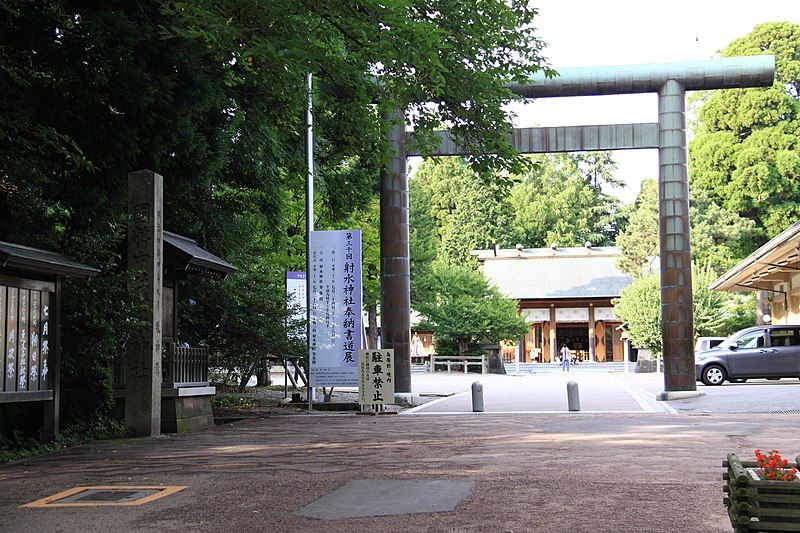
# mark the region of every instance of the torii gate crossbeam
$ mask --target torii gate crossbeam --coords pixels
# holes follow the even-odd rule
[[[513,134],[514,145],[523,153],[650,148],[659,149],[659,225],[661,265],[662,335],[665,368],[664,389],[658,399],[674,399],[697,394],[694,370],[691,258],[689,235],[685,97],[686,90],[707,90],[769,86],[773,83],[775,64],[773,56],[749,56],[702,61],[563,69],[558,77],[533,76],[528,84],[509,86],[515,93],[527,98],[586,96],[656,92],[658,96],[658,123],[518,129]],[[408,231],[408,188],[405,157],[416,154],[405,151],[405,128],[400,124],[392,127],[388,137],[395,154],[381,175],[381,258],[382,346],[395,349],[395,383],[397,392],[410,392],[410,327]],[[438,155],[464,155],[445,131]]]

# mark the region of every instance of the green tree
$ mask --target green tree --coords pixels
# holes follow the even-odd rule
[[[508,205],[502,201],[502,189],[498,185],[484,182],[461,158],[448,157],[425,160],[412,178],[413,190],[418,196],[410,199],[411,206],[412,226],[420,225],[415,236],[425,239],[415,251],[426,253],[426,257],[430,257],[432,251],[436,251],[435,258],[446,263],[462,264],[471,260],[470,251],[489,247],[493,241],[506,241],[502,232],[508,224],[509,214]]]
[[[800,217],[800,90],[800,25],[788,22],[758,24],[751,33],[734,41],[721,52],[723,56],[774,54],[776,59],[776,81],[771,87],[760,89],[735,89],[715,92],[707,96],[699,109],[694,138],[690,144],[690,177],[693,188],[707,191],[711,200],[717,202],[723,207],[755,221],[756,227],[764,236],[756,242],[754,247],[783,230]]]
[[[451,123],[461,142],[493,155],[473,157],[474,168],[521,167],[522,162],[503,135],[509,124],[501,104],[512,96],[504,84],[523,80],[543,65],[532,23],[537,11],[520,0],[465,4],[454,0],[338,2],[271,2],[228,0],[220,2],[27,2],[20,0],[0,0],[0,233],[0,239],[52,248],[104,269],[95,280],[70,282],[64,310],[64,353],[64,388],[90,390],[78,412],[108,406],[108,373],[100,372],[114,355],[122,353],[130,325],[119,297],[125,294],[124,251],[127,172],[150,167],[165,177],[165,227],[196,237],[200,245],[233,262],[241,269],[230,281],[187,281],[186,291],[199,303],[183,323],[183,333],[197,342],[205,340],[220,354],[245,357],[277,349],[284,307],[269,294],[283,294],[283,270],[303,266],[303,220],[305,72],[314,72],[321,223],[332,224],[369,205],[377,190],[377,169],[387,154],[385,114],[398,108],[417,120],[420,144],[430,147],[430,131],[443,122]],[[271,330],[258,329],[251,340],[242,338],[251,304]],[[202,293],[213,295],[216,300],[201,304]],[[77,395],[64,395],[67,411]],[[82,387],[87,378],[98,383],[95,388]],[[101,315],[85,321],[86,311]],[[192,327],[195,319],[209,328]]]
[[[616,243],[620,250],[620,256],[617,262],[617,268],[635,278],[643,275],[652,258],[657,257],[659,253],[658,186],[656,181],[652,179],[644,179],[641,183],[639,192],[635,201],[632,205],[626,207],[628,222],[627,228],[618,237]]]
[[[694,328],[695,339],[700,336],[726,336],[753,323],[753,296],[711,290],[708,288],[717,276],[709,263],[701,267],[693,262],[692,269]],[[656,356],[662,353],[661,293],[659,274],[650,273],[636,278],[631,285],[622,290],[620,297],[612,301],[615,314],[626,323],[631,340],[634,345],[650,348]]]
[[[544,247],[556,243],[561,246],[583,246],[588,240],[595,245],[607,245],[612,244],[617,233],[619,201],[601,192],[602,186],[610,177],[611,160],[606,158],[604,153],[594,154],[556,154],[536,157],[537,168],[526,173],[512,189],[508,199],[513,215],[510,231],[510,246],[519,243],[527,247]]]
[[[173,34],[200,40],[238,66],[237,74],[258,84],[253,89],[277,94],[300,105],[306,100],[301,88],[307,72],[314,72],[324,89],[319,96],[324,110],[324,130],[337,132],[339,138],[357,146],[364,161],[384,161],[387,147],[379,134],[384,128],[383,117],[397,109],[404,110],[414,120],[417,141],[423,149],[433,148],[433,130],[446,122],[463,146],[474,148],[471,160],[476,169],[485,171],[498,166],[520,168],[524,161],[514,151],[505,133],[510,125],[502,103],[514,97],[504,84],[527,80],[531,73],[545,67],[539,52],[544,44],[536,37],[533,24],[537,11],[524,0],[494,0],[466,4],[457,0],[388,1],[368,0],[356,3],[325,0],[311,3],[296,1],[262,3],[258,1],[228,0],[164,3],[164,13],[181,21],[168,27]],[[281,113],[293,106],[282,106]]]
[[[692,258],[695,263],[713,265],[714,274],[719,275],[731,268],[753,250],[757,232],[754,222],[718,205],[703,189],[694,190],[690,191],[690,213]],[[642,181],[639,194],[634,204],[627,209],[628,225],[617,239],[621,254],[618,264],[619,269],[636,278],[644,274],[647,266],[659,255],[658,214],[658,186],[654,179],[646,179]]]
[[[419,282],[427,287],[425,292],[430,296],[417,304],[417,309],[425,319],[420,327],[433,332],[438,353],[465,356],[472,350],[479,350],[482,343],[497,343],[502,340],[519,340],[529,329],[524,319],[518,315],[515,301],[504,297],[496,288],[489,286],[482,274],[467,266],[436,264],[425,278]]]

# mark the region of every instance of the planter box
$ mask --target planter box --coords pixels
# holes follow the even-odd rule
[[[745,532],[800,531],[800,481],[775,481],[759,479],[755,462],[741,462],[735,454],[729,454],[722,465],[727,469],[722,478],[728,483],[722,488],[726,495],[724,500],[732,526],[736,532]],[[788,468],[797,467],[797,463],[789,463]]]

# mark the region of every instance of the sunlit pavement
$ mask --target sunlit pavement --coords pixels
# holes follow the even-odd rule
[[[705,394],[697,398],[660,402],[655,400],[656,394],[664,390],[664,374],[651,374],[592,372],[559,372],[517,376],[513,375],[471,374],[438,372],[412,374],[412,389],[414,393],[451,396],[436,399],[414,409],[406,410],[403,414],[464,413],[472,412],[471,397],[471,384],[476,381],[483,385],[485,412],[568,412],[566,385],[570,380],[578,383],[581,410],[586,412],[703,413],[748,413],[771,412],[800,413],[800,379],[783,379],[779,381],[753,380],[743,384],[729,384],[713,387],[697,383],[697,390]]]
[[[0,530],[18,532],[63,531],[357,531],[540,531],[723,532],[731,530],[722,501],[722,459],[732,451],[747,459],[755,448],[779,449],[790,458],[800,452],[796,438],[800,416],[794,413],[800,380],[764,381],[717,387],[697,386],[707,395],[682,402],[654,402],[664,376],[600,372],[514,376],[446,374],[416,374],[411,378],[415,392],[448,396],[425,396],[433,402],[400,415],[368,416],[355,414],[279,416],[243,421],[196,433],[94,443],[0,466]],[[299,515],[303,507],[357,480],[469,480],[476,489],[452,511],[320,520]],[[76,487],[88,485],[186,487],[178,492],[141,506],[50,508],[22,508],[24,504]],[[484,384],[486,413],[471,414],[469,386],[477,380]],[[581,412],[567,412],[566,384],[570,379],[580,384]],[[735,414],[723,410],[747,409],[747,413]]]
[[[722,459],[731,451],[750,457],[754,448],[778,449],[790,456],[800,452],[796,438],[800,415],[767,416],[750,414],[616,413],[488,413],[482,416],[383,416],[345,415],[279,416],[227,424],[207,431],[157,438],[121,440],[81,446],[0,467],[0,530],[9,532],[74,531],[333,531],[480,532],[484,531],[715,532],[731,531],[722,502]],[[311,519],[298,514],[303,507],[355,480],[470,480],[476,489],[452,511],[327,520]],[[140,506],[73,508],[21,508],[25,504],[80,485],[167,486],[185,487],[182,491]]]

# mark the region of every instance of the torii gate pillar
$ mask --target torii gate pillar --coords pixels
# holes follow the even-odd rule
[[[687,152],[686,147],[685,90],[679,81],[669,80],[658,91],[659,157],[659,217],[662,343],[664,355],[665,392],[664,399],[668,399],[672,391],[696,391],[694,369],[693,336],[693,314],[688,189]]]

